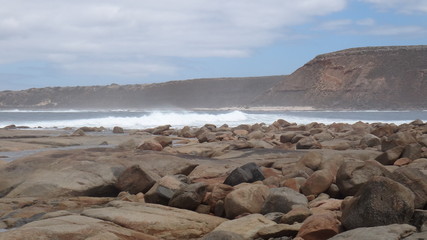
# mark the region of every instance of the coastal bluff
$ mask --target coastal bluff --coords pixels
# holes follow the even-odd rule
[[[427,46],[396,46],[355,48],[319,55],[256,99],[252,104],[259,105],[295,105],[300,106],[305,105],[317,108],[354,109],[427,109],[427,51]]]
[[[364,110],[376,109],[383,110],[408,110],[427,109],[427,51],[427,45],[418,46],[395,46],[355,48],[319,55],[289,75],[255,77],[198,79],[149,84],[94,86],[60,87],[36,88],[19,91],[0,91],[0,109],[113,109],[187,109],[208,108],[213,109],[226,108],[305,107],[320,109],[341,109]]]

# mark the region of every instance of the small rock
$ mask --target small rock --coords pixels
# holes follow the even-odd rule
[[[296,147],[296,149],[320,149],[321,147],[321,146],[317,140],[312,137],[305,137],[303,138],[297,142]]]
[[[408,158],[401,158],[397,160],[396,160],[393,165],[398,166],[402,166],[410,164],[413,160],[412,160]]]

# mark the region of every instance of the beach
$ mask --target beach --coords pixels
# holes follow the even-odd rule
[[[119,239],[329,239],[359,238],[368,233],[376,239],[390,239],[388,233],[392,232],[393,237],[424,236],[427,197],[427,124],[421,119],[401,124],[373,122],[335,123],[294,123],[279,119],[269,124],[263,123],[240,124],[232,126],[209,124],[198,126],[180,126],[162,125],[131,130],[120,126],[97,126],[55,128],[21,128],[12,124],[0,130],[0,230],[0,239],[29,239],[35,231],[41,236],[54,237],[115,239],[109,236],[124,236]]]

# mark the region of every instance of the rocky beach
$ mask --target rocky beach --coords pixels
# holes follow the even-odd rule
[[[0,239],[70,239],[127,239],[301,239],[427,239],[427,124],[421,120],[399,125],[387,123],[336,123],[327,125],[322,123],[296,124],[280,119],[271,124],[261,123],[231,127],[208,124],[201,127],[172,128],[168,125],[145,129],[132,130],[119,127],[111,128],[93,127],[54,129],[25,129],[11,125],[0,130]]]

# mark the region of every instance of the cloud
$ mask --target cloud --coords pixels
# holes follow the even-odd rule
[[[425,0],[361,0],[361,1],[374,4],[377,7],[382,10],[391,9],[397,10],[399,12],[411,14],[410,13],[422,12],[420,13],[427,13],[427,1]]]
[[[114,72],[125,75],[138,76],[161,71],[169,72],[177,70],[164,59],[173,58],[214,57],[244,57],[249,55],[254,49],[265,46],[284,37],[287,28],[307,22],[318,16],[327,15],[345,8],[347,0],[302,0],[298,1],[282,0],[213,0],[146,0],[142,1],[126,0],[119,1],[109,0],[78,0],[72,1],[60,0],[56,1],[40,0],[36,1],[18,0],[11,1],[0,0],[0,63],[29,60],[52,61],[67,70],[77,71]],[[132,70],[125,71],[126,67]]]

